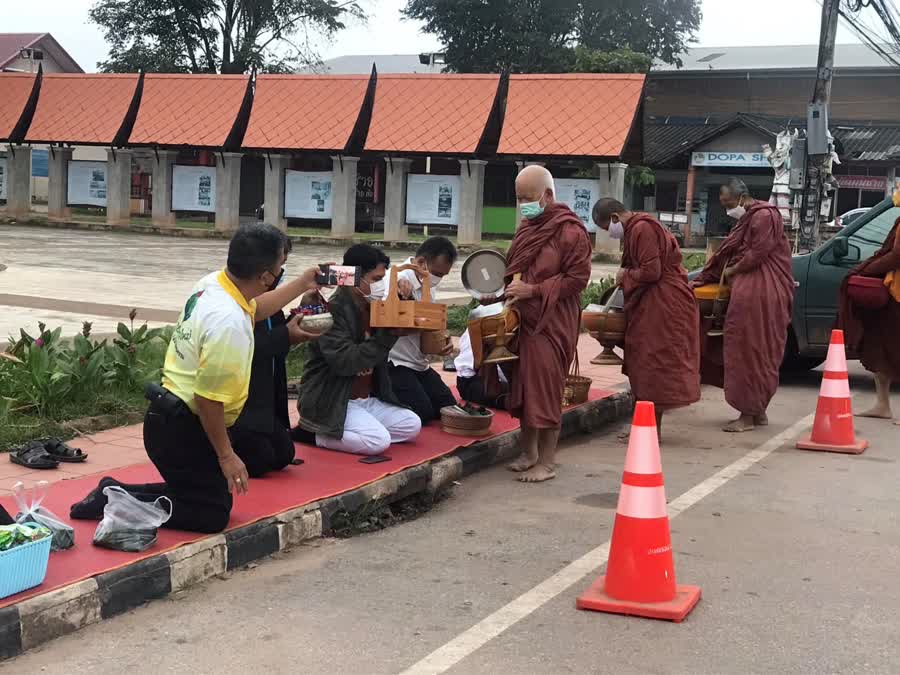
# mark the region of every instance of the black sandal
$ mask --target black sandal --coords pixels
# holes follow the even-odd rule
[[[14,451],[9,454],[11,462],[25,467],[30,469],[45,470],[56,469],[59,465],[59,461],[50,455],[42,444],[35,442]]]
[[[43,446],[50,456],[60,462],[75,463],[79,463],[83,462],[87,459],[88,455],[83,453],[81,449],[72,447],[59,439],[54,438],[43,442]]]

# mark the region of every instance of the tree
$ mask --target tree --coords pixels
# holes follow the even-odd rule
[[[110,47],[109,59],[97,65],[104,72],[133,72],[140,70],[151,72],[244,73],[253,68],[266,72],[288,72],[319,62],[318,56],[307,39],[311,32],[331,36],[345,27],[345,21],[352,18],[365,19],[364,12],[356,1],[326,0],[99,0],[90,11],[91,19],[103,28]]]
[[[435,34],[444,46],[447,69],[458,72],[565,72],[573,70],[597,72],[645,72],[654,59],[680,65],[679,54],[683,52],[699,28],[701,16],[699,0],[514,0],[409,0],[403,12],[407,18],[424,21],[424,32]]]

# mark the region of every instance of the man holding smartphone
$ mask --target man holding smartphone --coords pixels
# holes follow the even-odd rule
[[[234,451],[228,432],[239,416],[248,397],[254,342],[254,320],[265,320],[300,295],[315,286],[316,267],[272,291],[286,258],[284,235],[271,225],[255,224],[240,227],[230,242],[226,269],[199,282],[186,303],[171,340],[163,368],[162,385],[149,385],[147,395],[150,402],[143,428],[145,449],[165,482],[150,484],[122,484],[110,478],[101,479],[97,489],[71,508],[72,518],[99,519],[107,502],[102,489],[117,484],[142,501],[153,501],[164,494],[173,504],[171,517],[164,527],[206,533],[221,532],[229,523],[233,493],[242,494],[249,489],[246,465]]]

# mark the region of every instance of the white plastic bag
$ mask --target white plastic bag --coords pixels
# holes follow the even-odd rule
[[[48,493],[49,485],[47,481],[39,481],[29,492],[21,481],[15,484],[13,488],[14,496],[18,510],[15,521],[20,524],[34,523],[48,528],[52,532],[51,550],[56,551],[68,549],[74,545],[75,534],[74,529],[60,520],[55,514],[45,507],[41,506]]]
[[[94,534],[93,543],[98,546],[128,552],[141,552],[153,546],[157,539],[157,529],[170,519],[172,508],[171,500],[163,496],[151,503],[140,501],[118,486],[107,486],[103,491],[109,501],[104,509],[104,514]],[[168,510],[161,506],[162,502],[168,502]]]

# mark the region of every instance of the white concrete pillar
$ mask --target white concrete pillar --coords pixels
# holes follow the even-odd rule
[[[238,229],[240,222],[240,214],[239,209],[240,201],[241,165],[242,153],[225,152],[217,155],[216,176],[216,194],[215,231],[232,232]]]
[[[359,157],[333,156],[332,212],[331,235],[337,238],[351,238],[355,235],[356,215],[356,199]]]
[[[69,163],[72,159],[73,153],[73,148],[67,147],[56,147],[50,146],[48,153],[48,216],[50,220],[64,221],[71,218],[71,210],[68,205],[68,177]]]
[[[481,242],[482,235],[485,171],[487,161],[471,159],[473,160],[460,160],[461,170],[460,220],[457,235],[457,243],[461,245],[469,245]]]
[[[888,178],[886,188],[886,197],[891,198],[895,190],[900,190],[900,182],[898,182],[898,172],[897,167],[891,167],[888,171]]]
[[[32,164],[31,145],[14,145],[10,144],[7,150],[6,201],[6,215],[15,218],[22,218],[27,217],[31,209],[31,182]]]
[[[107,224],[117,226],[130,225],[131,176],[132,160],[132,150],[110,149],[107,152],[107,204],[106,208]]]
[[[287,231],[287,220],[284,215],[285,193],[285,169],[290,165],[290,157],[286,155],[274,154],[265,157],[264,217],[265,222],[273,225],[285,232]]]
[[[625,204],[625,174],[628,165],[621,163],[606,164],[596,163],[595,169],[600,185],[600,196],[613,198]],[[607,232],[598,229],[596,240],[595,252],[617,255],[620,251],[620,242],[612,239]]]
[[[152,161],[152,192],[151,215],[153,225],[161,227],[174,227],[176,223],[176,216],[172,209],[173,167],[177,158],[178,152],[174,150],[157,150]]]
[[[386,162],[385,205],[384,236],[386,241],[408,241],[408,226],[406,222],[406,211],[408,176],[412,163],[412,159],[392,158]]]

